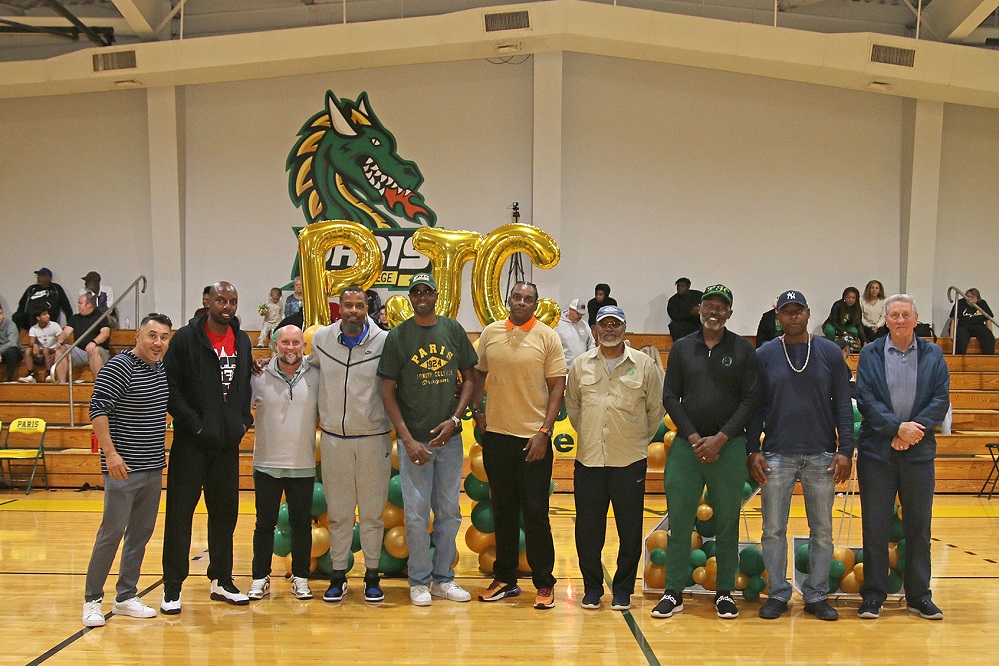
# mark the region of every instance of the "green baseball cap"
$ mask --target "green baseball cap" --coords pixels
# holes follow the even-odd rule
[[[710,297],[716,296],[722,298],[728,302],[729,306],[733,306],[733,297],[732,292],[729,288],[722,284],[713,284],[706,287],[701,298],[702,302]]]
[[[432,290],[437,291],[437,285],[435,280],[431,274],[427,273],[422,273],[412,276],[414,277],[410,280],[409,289],[411,291],[417,286],[422,284],[431,288]]]

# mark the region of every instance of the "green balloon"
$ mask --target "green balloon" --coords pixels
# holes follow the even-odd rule
[[[703,542],[701,549],[705,554],[707,559],[708,558],[715,556],[717,544],[715,540],[707,540]]]
[[[905,558],[900,555],[897,560],[896,569],[900,575],[904,574],[906,566]]]
[[[685,588],[689,588],[693,587],[697,584],[695,580],[693,579],[692,574],[687,577],[689,578],[688,579]]]
[[[796,570],[807,575],[810,571],[809,547],[807,543],[803,543],[796,548],[794,552],[794,565]]]
[[[323,514],[327,512],[327,506],[324,489],[322,483],[314,483],[312,503],[312,516],[315,517]]]
[[[832,594],[836,592],[839,588],[840,583],[840,579],[836,578],[830,577],[828,581],[828,593]]]
[[[859,424],[862,420],[862,415],[857,405],[855,403],[853,406],[854,422]]]
[[[518,553],[524,553],[526,550],[526,534],[522,528],[519,532],[519,542],[518,546],[519,550]]]
[[[754,490],[753,486],[747,481],[744,484],[742,496],[744,500],[748,500],[752,494]]]
[[[893,522],[890,531],[889,538],[889,542],[897,542],[904,538],[904,529],[902,521],[896,518]]]
[[[829,573],[830,580],[834,579],[838,582],[842,578],[845,573],[845,566],[843,562],[835,559],[830,562]]]
[[[486,533],[491,533],[495,532],[495,524],[491,501],[486,500],[479,502],[472,508],[471,515],[472,524],[481,532]]]
[[[705,487],[704,492],[704,498],[703,503],[710,505],[711,505],[710,496],[708,491]]]
[[[400,474],[400,470],[396,468],[391,468],[391,475],[389,476],[393,477],[397,476]]]
[[[887,583],[887,592],[890,594],[898,593],[901,589],[903,584],[903,580],[898,570],[894,569],[889,572]]]
[[[896,519],[898,516],[899,511],[901,507],[898,503],[894,503],[893,515]]]
[[[652,441],[657,442],[664,442],[665,436],[667,429],[665,422],[661,422],[657,431]]]
[[[274,546],[273,550],[274,554],[280,557],[285,557],[291,553],[291,537],[289,533],[283,532],[275,528],[274,539]]]
[[[482,442],[482,434],[479,428],[477,426],[473,428],[473,437],[475,442],[481,444]]]
[[[714,516],[705,521],[698,519],[696,523],[696,531],[703,537],[713,537],[717,534],[716,520]]]
[[[758,601],[760,597],[760,592],[747,587],[747,588],[743,590],[743,597],[746,601],[753,602]]]
[[[396,507],[403,508],[403,501],[401,476],[391,476],[388,487],[388,501]]]
[[[355,557],[353,552],[350,552],[348,555],[347,571],[350,571],[353,567],[355,563]]]
[[[564,421],[567,417],[567,409],[564,400],[558,414],[556,421]]]
[[[740,551],[739,558],[739,571],[748,576],[757,576],[765,570],[762,551],[759,547],[753,546],[747,546]]]
[[[328,576],[333,574],[333,568],[330,551],[328,551],[320,557],[317,563],[317,572],[321,573]]]
[[[863,548],[854,549],[855,555],[855,563],[862,563],[864,559],[864,553]]]
[[[664,565],[666,560],[666,553],[664,549],[660,548],[654,548],[650,553],[649,558],[651,563],[660,566]]]
[[[554,494],[555,488],[555,484],[553,480],[550,482],[549,491],[549,497],[550,497]]]
[[[859,438],[861,428],[861,424],[858,422],[854,424],[853,432],[855,438]]]
[[[704,566],[708,558],[708,557],[704,550],[699,549],[695,549],[691,551],[689,560],[690,566],[696,569],[698,567]],[[661,549],[655,549],[650,555],[650,559],[655,563],[660,564],[665,564],[665,552]],[[655,562],[654,556],[657,551],[662,551],[662,562]]]
[[[291,531],[289,511],[287,503],[282,503],[280,504],[277,523],[277,529],[283,532],[290,533]]]
[[[477,502],[485,501],[490,499],[490,487],[488,483],[480,480],[470,472],[465,479],[464,484],[464,489],[467,496],[471,499]]]
[[[407,560],[394,557],[385,550],[384,545],[380,555],[378,567],[379,571],[385,574],[396,574],[401,572],[406,566]]]
[[[906,550],[906,539],[902,537],[897,543],[897,549],[899,560],[903,560],[905,558]]]
[[[755,575],[750,577],[748,585],[746,589],[752,591],[758,595],[766,588],[767,582],[761,575]]]
[[[355,523],[353,527],[352,534],[351,552],[359,552],[362,548],[360,540],[360,528],[359,523]]]

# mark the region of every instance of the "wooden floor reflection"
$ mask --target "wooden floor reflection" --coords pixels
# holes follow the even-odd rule
[[[293,599],[287,581],[274,577],[271,598],[239,608],[210,601],[205,571],[207,534],[204,515],[196,516],[191,576],[184,588],[182,615],[143,620],[111,616],[104,628],[84,630],[80,621],[85,572],[102,505],[101,492],[40,491],[27,498],[21,493],[0,493],[0,620],[5,633],[0,663],[24,664],[43,659],[46,663],[239,664],[343,663],[458,664],[534,663],[540,664],[771,663],[989,663],[999,614],[992,599],[999,590],[999,505],[973,497],[937,497],[934,522],[934,599],[947,615],[942,622],[926,622],[889,603],[880,621],[858,621],[855,600],[837,601],[842,620],[824,623],[804,613],[797,595],[790,614],[770,623],[756,618],[757,605],[738,601],[743,616],[734,621],[718,620],[707,596],[685,601],[685,612],[664,621],[649,617],[657,598],[636,592],[630,613],[610,611],[608,594],[603,609],[591,612],[580,608],[581,587],[573,544],[574,509],[571,496],[554,495],[552,523],[556,541],[557,608],[545,612],[532,609],[533,591],[528,580],[521,598],[497,604],[436,602],[430,608],[411,607],[404,578],[385,582],[386,602],[367,606],[359,596],[360,579],[352,576],[346,601],[337,605]],[[252,494],[243,493],[236,541],[237,585],[248,588],[252,527]],[[140,587],[148,604],[159,606],[162,518],[147,551]],[[473,593],[488,583],[459,535],[458,581]],[[807,533],[800,497],[795,498],[789,535]],[[665,506],[663,496],[649,496],[646,524],[651,530]],[[750,537],[759,539],[759,499],[746,512]],[[603,562],[613,572],[617,540],[610,525]],[[853,521],[849,545],[860,545],[860,520]],[[108,581],[105,612],[110,610],[114,577]],[[312,586],[320,597],[326,582],[317,579]],[[466,517],[471,506],[463,500]]]

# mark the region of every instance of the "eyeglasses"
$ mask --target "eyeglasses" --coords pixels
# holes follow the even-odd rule
[[[410,292],[410,297],[418,299],[425,298],[429,298],[436,294],[436,291],[428,289],[426,290],[414,290]]]
[[[626,325],[625,322],[614,319],[607,318],[598,322],[598,326],[605,329],[613,329],[622,328]]]

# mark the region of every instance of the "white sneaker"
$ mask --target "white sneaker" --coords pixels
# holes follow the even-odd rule
[[[223,601],[233,605],[248,605],[249,598],[237,589],[231,579],[221,584],[218,579],[211,580],[211,591],[210,595],[212,600]]]
[[[103,598],[88,602],[84,602],[83,607],[82,621],[84,626],[89,627],[97,627],[104,626],[106,623],[101,607]]]
[[[250,587],[247,593],[247,598],[257,600],[269,595],[270,589],[269,575],[261,579],[253,579]]]
[[[19,378],[18,381],[20,383],[25,383],[29,384],[32,383],[36,383],[36,378],[35,380],[34,376],[29,375],[29,376]]]
[[[416,606],[430,606],[432,603],[432,597],[427,585],[417,585],[410,588],[410,596],[412,604]]]
[[[180,593],[177,594],[175,598],[168,598],[167,592],[164,592],[160,607],[160,611],[164,614],[169,615],[175,615],[180,613],[182,609],[181,604]]]
[[[115,601],[112,610],[112,614],[127,616],[137,618],[152,618],[156,616],[156,610],[146,605],[136,596],[121,602]]]
[[[292,576],[291,581],[292,594],[298,599],[303,600],[313,599],[313,594],[311,590],[307,579],[302,577]]]
[[[443,583],[432,583],[430,590],[431,595],[435,597],[444,598],[451,601],[460,602],[469,602],[471,599],[471,594],[467,591],[460,587],[457,583],[452,581]]]

